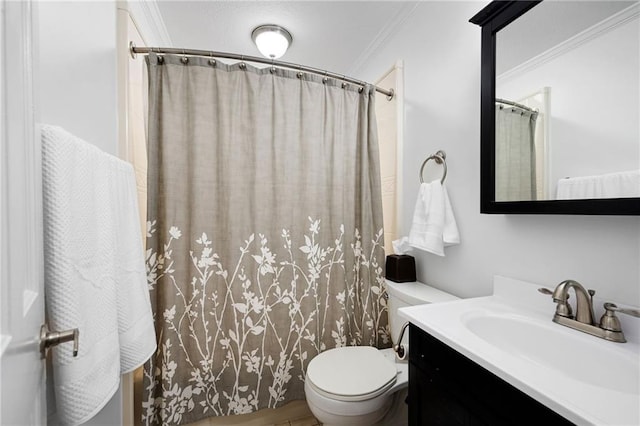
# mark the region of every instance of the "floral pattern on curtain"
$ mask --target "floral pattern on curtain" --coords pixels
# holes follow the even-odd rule
[[[304,398],[304,380],[307,363],[322,350],[345,345],[389,346],[390,342],[383,271],[384,258],[381,198],[373,88],[344,87],[338,82],[280,69],[259,69],[246,65],[210,64],[206,58],[189,58],[186,63],[178,56],[150,54],[147,60],[150,84],[147,261],[149,287],[155,316],[158,350],[144,368],[143,424],[184,424],[209,416],[242,414]]]

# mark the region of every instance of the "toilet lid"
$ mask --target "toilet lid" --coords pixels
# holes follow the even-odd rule
[[[395,365],[391,362],[376,348],[365,346],[350,346],[331,349],[320,354],[311,360],[307,368],[306,379],[313,388],[327,397],[344,401],[359,401],[373,398],[385,392],[395,383],[397,372]]]

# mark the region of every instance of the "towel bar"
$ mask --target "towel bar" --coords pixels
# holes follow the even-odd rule
[[[446,157],[446,153],[439,149],[436,153],[430,156],[423,162],[419,172],[420,182],[424,184],[423,173],[424,169],[426,165],[429,160],[434,160],[438,164],[442,164],[444,169],[443,170],[443,174],[441,180],[441,184],[443,184],[445,180],[447,173]]]

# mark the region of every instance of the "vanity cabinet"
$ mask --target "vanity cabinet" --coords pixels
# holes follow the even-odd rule
[[[411,323],[410,327],[409,380],[409,426],[435,425],[451,426],[458,425],[476,426],[481,425],[491,426],[502,425],[570,425],[574,424],[461,354]]]

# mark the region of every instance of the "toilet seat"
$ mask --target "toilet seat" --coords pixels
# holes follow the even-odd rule
[[[376,348],[365,346],[350,346],[331,349],[320,354],[310,361],[308,366],[306,380],[312,389],[324,397],[340,401],[353,402],[369,400],[383,394],[393,386],[396,380],[397,372],[395,365],[391,362]]]

